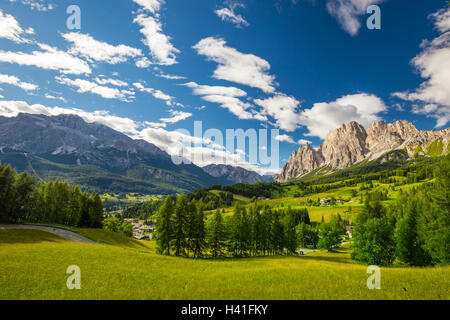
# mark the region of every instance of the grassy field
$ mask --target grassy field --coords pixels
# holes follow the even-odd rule
[[[383,268],[381,272],[382,290],[368,290],[366,285],[367,277],[365,266],[355,264],[350,258],[350,251],[347,247],[334,253],[320,252],[301,257],[276,257],[217,260],[198,260],[161,256],[154,253],[153,242],[142,243],[100,230],[94,231],[81,229],[80,232],[104,244],[90,245],[68,242],[47,233],[29,230],[0,230],[0,299],[248,299],[252,300],[259,299],[450,299],[450,267],[420,268]],[[66,287],[66,270],[69,265],[78,265],[81,269],[81,290],[70,291]]]

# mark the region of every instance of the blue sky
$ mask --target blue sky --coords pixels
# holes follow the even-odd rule
[[[0,116],[15,116],[19,112],[48,114],[75,113],[87,120],[100,122],[136,138],[141,138],[157,145],[172,154],[181,148],[195,154],[204,152],[205,158],[194,161],[201,166],[219,160],[205,157],[214,150],[228,160],[237,160],[241,166],[256,169],[259,165],[240,158],[241,151],[222,149],[209,141],[202,145],[190,145],[198,140],[174,130],[185,129],[194,134],[194,121],[202,121],[204,130],[215,128],[225,133],[225,129],[279,129],[280,158],[274,167],[283,166],[293,151],[307,141],[317,147],[329,131],[343,123],[355,120],[366,126],[377,120],[410,120],[420,129],[443,129],[450,119],[450,12],[447,1],[351,0],[246,0],[236,1],[202,0],[122,0],[105,5],[106,1],[0,0]],[[373,3],[381,8],[381,30],[368,30],[366,8]],[[71,4],[80,7],[81,30],[69,30],[66,23],[70,15],[66,11]]]

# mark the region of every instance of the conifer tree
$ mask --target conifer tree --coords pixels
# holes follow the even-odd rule
[[[224,252],[226,237],[226,232],[222,213],[218,208],[209,224],[208,233],[208,244],[210,248],[213,257],[218,257],[223,256]]]
[[[155,232],[155,236],[157,248],[157,253],[163,254],[170,255],[171,251],[171,243],[173,240],[173,231],[172,226],[173,220],[174,206],[175,208],[174,200],[172,196],[168,196],[164,201],[162,205],[158,211],[157,216]]]
[[[187,218],[188,218],[187,214],[189,207],[186,195],[181,195],[177,200],[176,204],[173,224],[174,232],[173,247],[175,251],[175,256],[182,256],[186,255],[187,241]]]

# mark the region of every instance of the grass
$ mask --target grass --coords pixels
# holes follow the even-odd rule
[[[277,257],[213,260],[195,260],[156,255],[152,242],[139,245],[131,245],[118,235],[106,233],[100,230],[91,233],[83,229],[79,231],[101,242],[110,244],[91,245],[68,242],[56,236],[43,232],[31,230],[0,230],[0,299],[180,299],[246,299],[250,300],[269,299],[449,299],[450,281],[450,267],[420,268],[382,268],[381,274],[382,290],[368,290],[366,286],[366,266],[357,265],[349,258],[350,250],[345,248],[333,253],[319,252],[303,257]],[[66,287],[66,270],[69,265],[78,265],[81,269],[81,290],[70,291]]]

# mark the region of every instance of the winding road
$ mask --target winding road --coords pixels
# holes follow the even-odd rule
[[[0,230],[22,229],[29,230],[36,230],[50,233],[58,236],[66,240],[80,243],[91,244],[98,244],[98,243],[74,232],[69,231],[64,229],[46,226],[30,225],[0,225]]]

